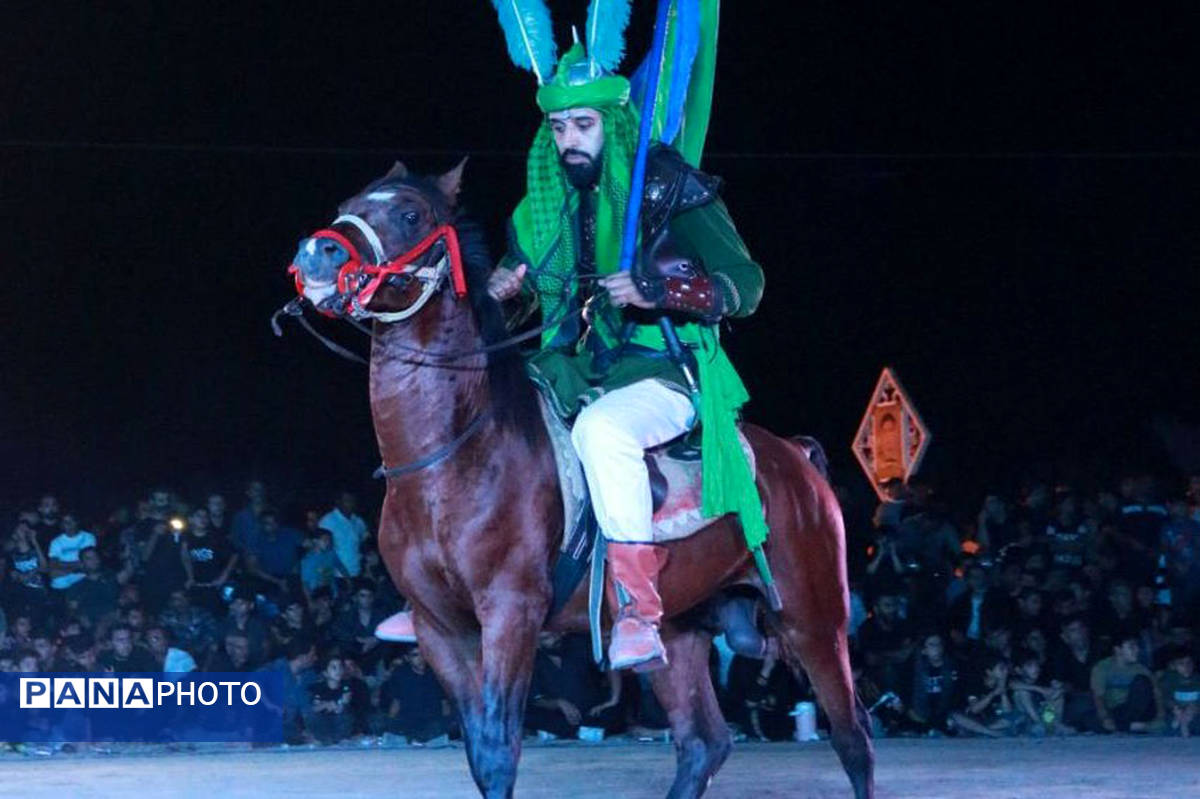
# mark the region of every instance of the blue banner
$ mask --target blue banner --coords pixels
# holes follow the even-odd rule
[[[0,673],[0,742],[237,742],[280,743],[283,739],[284,693],[283,673],[276,671],[241,673],[209,672],[171,673]]]

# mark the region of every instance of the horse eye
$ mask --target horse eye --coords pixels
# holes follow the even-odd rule
[[[418,213],[411,211],[404,213],[403,217],[404,221],[409,224],[416,224],[419,219]]]

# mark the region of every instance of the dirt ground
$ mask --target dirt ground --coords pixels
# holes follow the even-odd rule
[[[337,749],[104,754],[6,755],[0,758],[0,784],[9,796],[66,798],[82,796],[231,798],[235,797],[476,797],[460,747],[439,749]],[[877,742],[877,783],[880,799],[905,797],[1007,799],[1011,797],[1181,799],[1200,796],[1200,740],[1088,737],[1062,740],[885,740]],[[673,750],[665,744],[554,742],[525,748],[516,795],[541,799],[616,799],[664,796],[673,772]],[[715,799],[789,797],[849,797],[848,784],[827,742],[805,744],[739,744],[707,795]]]

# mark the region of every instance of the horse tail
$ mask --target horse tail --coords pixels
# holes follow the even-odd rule
[[[807,458],[826,481],[830,481],[829,461],[826,452],[818,440],[810,436],[800,435],[789,437],[788,441],[802,450]]]

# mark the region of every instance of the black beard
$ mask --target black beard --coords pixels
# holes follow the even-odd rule
[[[560,162],[569,183],[577,190],[588,190],[597,184],[602,164],[602,155],[599,155],[594,159],[578,150],[568,150],[560,155]],[[567,155],[582,155],[588,158],[587,162],[579,163],[573,163],[565,160]]]

